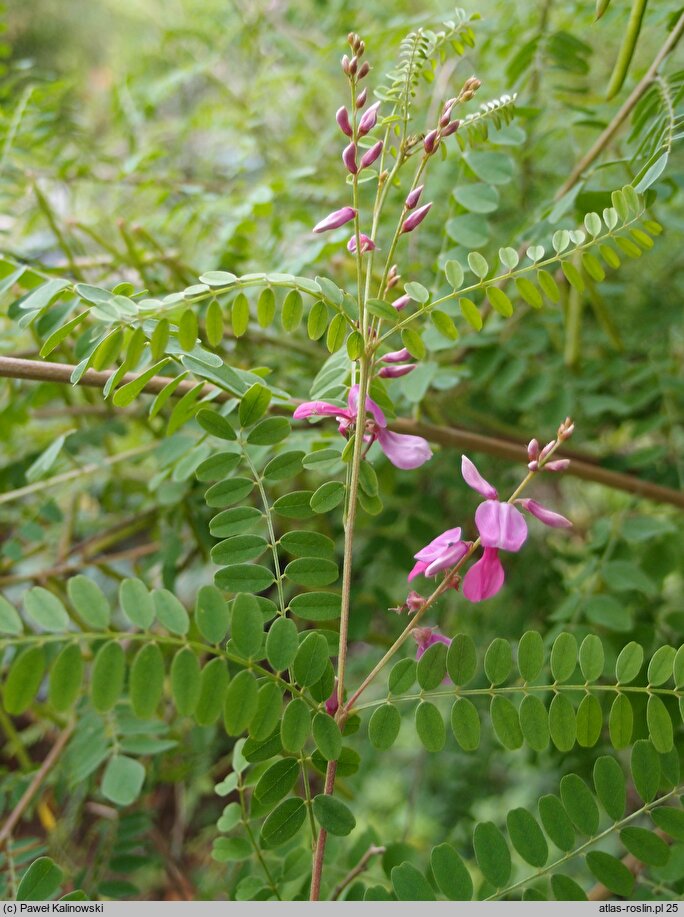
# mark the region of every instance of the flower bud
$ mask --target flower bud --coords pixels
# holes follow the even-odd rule
[[[401,229],[401,233],[407,233],[413,231],[425,218],[432,205],[431,201],[411,213],[404,221]]]
[[[417,364],[414,363],[410,364],[405,364],[383,367],[378,371],[378,376],[382,378],[398,378],[408,374],[414,370]]]
[[[547,458],[556,445],[556,439],[547,443],[541,451],[539,458],[542,462]]]
[[[381,357],[381,361],[387,363],[400,363],[410,358],[411,356],[410,352],[405,348],[394,352],[390,352]]]
[[[380,155],[383,148],[383,141],[379,141],[365,152],[360,161],[360,165],[362,169],[368,167],[373,164]]]
[[[533,438],[529,443],[527,447],[528,460],[534,460],[538,458],[539,454],[539,444],[537,440]]]
[[[365,50],[365,43],[363,40],[359,40],[357,44],[356,52],[359,57],[360,57],[364,54]]]
[[[397,311],[401,311],[411,301],[411,297],[407,294],[406,294],[396,299],[398,300],[393,301],[392,305]]]
[[[356,108],[359,109],[363,108],[366,102],[367,98],[367,88],[364,88],[358,95],[356,98]]]
[[[350,75],[354,75],[357,73],[358,65],[358,61],[356,55],[349,61],[348,71]]]
[[[361,253],[374,250],[376,247],[375,243],[365,233],[359,233]],[[350,253],[355,253],[357,249],[356,235],[354,233],[347,244],[347,248]]]
[[[381,102],[379,101],[368,108],[362,117],[359,123],[358,130],[360,136],[363,136],[375,127],[377,120],[377,115]]]
[[[358,79],[360,80],[364,78],[368,74],[370,70],[370,66],[366,60],[361,66],[358,71]]]
[[[349,114],[345,106],[341,106],[336,113],[336,120],[338,125],[344,134],[349,137],[353,136],[353,132],[349,118]]]
[[[430,154],[434,152],[438,144],[439,138],[439,131],[435,129],[427,134],[424,139],[423,145],[426,153]]]
[[[344,150],[342,154],[342,160],[350,173],[355,174],[359,171],[356,162],[356,145],[352,141]]]
[[[570,459],[561,459],[546,463],[544,466],[544,470],[555,472],[559,472],[564,471],[569,467],[570,463]]]
[[[354,208],[347,206],[335,211],[331,212],[328,216],[318,223],[313,229],[313,233],[320,233],[338,228],[355,218],[357,212]]]
[[[453,134],[459,129],[461,122],[460,120],[454,120],[446,125],[442,130],[441,135],[443,137],[447,137]]]
[[[528,467],[529,471],[533,472],[537,472],[539,469],[539,463],[537,460],[533,460],[528,463]]]
[[[342,56],[341,62],[341,66],[345,74],[349,75],[350,71],[350,62],[349,58],[346,54]]]
[[[406,198],[404,207],[408,210],[411,210],[415,207],[419,200],[425,185],[421,185],[410,192]]]
[[[448,123],[450,116],[452,110],[457,101],[457,97],[452,97],[445,102],[443,106],[440,121],[440,125],[442,125],[442,120],[445,119],[444,123]]]

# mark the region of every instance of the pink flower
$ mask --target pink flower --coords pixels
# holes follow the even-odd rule
[[[432,205],[431,201],[411,213],[404,221],[401,229],[401,233],[407,233],[413,231],[425,218]]]
[[[368,167],[374,163],[381,154],[383,147],[383,141],[380,140],[365,152],[360,161],[360,165],[362,169]]]
[[[353,220],[357,213],[354,208],[347,206],[335,211],[331,212],[328,216],[319,222],[313,229],[313,233],[320,233],[338,228]]]
[[[548,526],[558,528],[571,527],[573,523],[565,517],[549,509],[536,501],[532,499],[522,499],[517,501],[524,509],[543,523]]]
[[[378,101],[368,108],[361,118],[358,127],[359,136],[363,136],[376,126],[378,110],[382,102]]]
[[[482,557],[467,571],[463,580],[463,595],[470,601],[476,603],[487,599],[497,594],[503,585],[505,576],[503,567],[500,562],[497,548],[485,547]]]
[[[523,516],[512,504],[500,502],[495,488],[483,478],[475,466],[466,456],[462,456],[462,474],[467,484],[485,497],[486,501],[478,506],[475,516],[475,520],[483,547],[497,548],[513,552],[519,551],[527,538],[527,526]]]
[[[447,530],[437,537],[422,549],[414,555],[417,562],[412,569],[408,577],[409,583],[417,576],[422,574],[429,576],[456,564],[467,552],[469,544],[461,540],[461,527]]]
[[[346,136],[351,137],[353,133],[347,109],[343,106],[336,111],[336,120],[339,127]]]
[[[411,363],[409,364],[400,364],[384,367],[379,370],[378,376],[382,378],[398,378],[408,374],[416,368],[417,364],[415,363]]]
[[[360,245],[361,253],[374,250],[376,247],[375,243],[365,233],[360,233]],[[357,248],[356,240],[356,236],[354,233],[347,244],[347,248],[350,253],[355,253]]]
[[[343,162],[350,173],[355,174],[359,171],[356,162],[356,145],[353,141],[343,150],[342,157]]]
[[[387,429],[387,423],[383,410],[367,395],[366,400],[366,412],[372,416],[372,420],[366,420],[364,436],[371,442],[376,441],[391,463],[402,470],[410,470],[418,467],[430,459],[432,455],[429,445],[425,439],[416,436],[395,433]],[[322,401],[307,402],[297,406],[292,418],[297,419],[320,415],[335,416],[339,423],[339,430],[344,436],[356,422],[358,410],[358,401],[359,385],[354,385],[349,392],[347,409]]]
[[[425,185],[421,185],[411,191],[406,198],[405,203],[406,209],[411,210],[416,206],[419,200]]]

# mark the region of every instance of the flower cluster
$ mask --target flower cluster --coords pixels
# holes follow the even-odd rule
[[[389,460],[398,468],[406,470],[417,468],[431,458],[432,453],[426,440],[421,437],[393,432],[388,429],[385,415],[377,403],[367,395],[365,404],[367,415],[364,427],[364,440],[369,448],[376,441]],[[318,416],[334,416],[338,422],[341,435],[347,436],[355,425],[359,407],[359,385],[354,385],[349,389],[347,409],[324,401],[305,402],[299,405],[294,412],[293,419],[299,419]]]

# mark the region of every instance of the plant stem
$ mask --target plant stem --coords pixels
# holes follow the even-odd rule
[[[318,901],[320,897],[321,878],[327,837],[327,831],[322,827],[319,833],[314,854],[312,872],[310,895],[310,901]],[[333,794],[337,765],[337,761],[332,761],[327,764],[324,792],[327,796]]]

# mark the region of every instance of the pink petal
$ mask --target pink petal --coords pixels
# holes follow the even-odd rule
[[[496,489],[483,478],[471,460],[462,454],[462,463],[461,467],[462,475],[466,483],[489,500],[496,500],[498,495]]]
[[[293,419],[300,419],[312,416],[324,415],[337,416],[345,415],[345,409],[335,405],[322,401],[314,401],[300,404],[293,413]]]
[[[482,558],[467,571],[463,581],[463,594],[469,601],[478,602],[488,599],[498,593],[504,583],[505,575],[496,549],[485,547]]]
[[[417,647],[416,655],[416,659],[419,660],[428,648],[436,643],[442,643],[448,646],[451,644],[451,639],[443,635],[435,633],[431,633],[430,635],[422,638]],[[421,629],[427,632],[430,628]],[[420,628],[416,630],[421,630]]]
[[[381,427],[386,427],[386,418],[381,408],[368,395],[366,398],[366,410],[371,413],[377,424]],[[348,400],[349,411],[355,419],[358,412],[358,399],[359,385],[357,384],[350,388]]]
[[[404,470],[409,470],[417,468],[426,462],[432,457],[432,453],[426,440],[418,436],[399,434],[383,428],[377,432],[377,439],[381,448],[389,460],[397,467]]]
[[[464,542],[458,542],[456,545],[452,546],[430,563],[425,573],[426,576],[430,576],[454,566],[464,557],[468,550],[469,545]]]
[[[447,530],[439,535],[421,550],[414,555],[416,559],[427,562],[431,562],[441,555],[444,551],[458,543],[461,537],[461,528],[459,527]]]
[[[571,527],[573,523],[565,517],[549,509],[536,501],[532,499],[525,499],[519,501],[523,508],[538,519],[547,526],[559,528]]]
[[[519,551],[527,538],[527,527],[524,517],[513,505],[493,500],[487,500],[479,505],[475,514],[475,521],[484,547],[497,548],[513,552]]]
[[[418,576],[423,574],[428,565],[427,563],[421,561],[417,561],[407,577],[408,581],[410,582]]]

